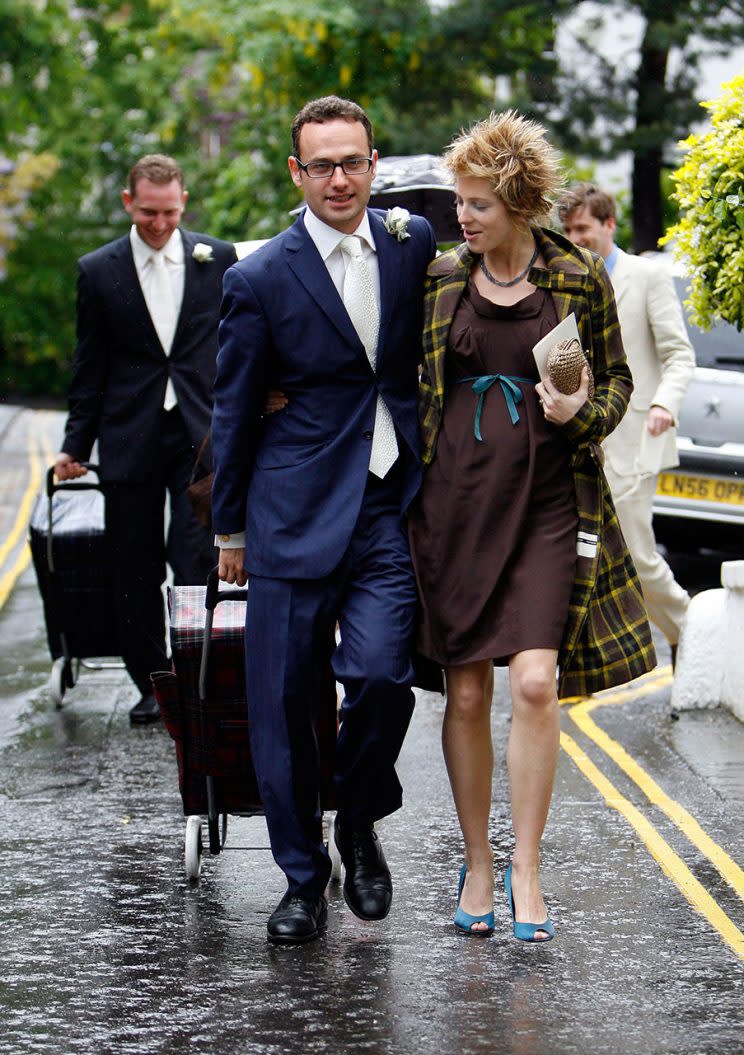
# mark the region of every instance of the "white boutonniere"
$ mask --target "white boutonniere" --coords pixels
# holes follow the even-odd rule
[[[400,207],[388,208],[384,224],[387,231],[396,237],[399,243],[411,236],[406,229],[410,219],[410,214],[407,209]]]
[[[192,257],[199,263],[205,263],[213,261],[213,247],[208,244],[197,242],[194,246],[192,253]]]

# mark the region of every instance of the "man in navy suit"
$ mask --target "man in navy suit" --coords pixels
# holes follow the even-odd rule
[[[315,939],[325,926],[327,907],[324,893],[332,867],[322,837],[315,715],[336,703],[328,697],[329,663],[345,690],[334,768],[338,808],[335,838],[346,870],[344,893],[349,908],[362,919],[382,919],[389,911],[393,885],[373,823],[401,807],[401,789],[394,767],[413,709],[411,649],[416,592],[402,518],[421,481],[417,403],[424,278],[436,245],[429,222],[417,216],[395,229],[379,211],[367,209],[377,158],[368,117],[357,104],[331,96],[308,103],[293,120],[290,172],[307,205],[294,225],[225,273],[213,426],[215,469],[213,515],[220,548],[220,578],[249,586],[246,631],[246,668],[252,750],[275,859],[287,877],[288,889],[267,924],[273,942],[296,943]],[[262,414],[269,389],[284,392],[287,406],[269,417]]]
[[[197,451],[210,425],[222,275],[237,258],[232,244],[179,228],[187,197],[182,171],[172,157],[148,154],[133,166],[121,198],[132,221],[131,230],[124,236],[79,259],[77,314],[78,337],[64,441],[54,465],[59,480],[83,476],[94,442],[98,440],[98,461],[106,498],[106,527],[111,546],[117,624],[126,669],[142,695],[130,712],[131,723],[146,724],[160,717],[149,679],[151,671],[168,669],[161,587],[168,558],[176,584],[203,583],[215,557],[211,536],[196,520],[185,493]],[[164,539],[164,507],[166,490],[170,493],[170,523],[167,548]]]

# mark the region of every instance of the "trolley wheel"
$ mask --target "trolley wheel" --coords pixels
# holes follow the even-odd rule
[[[62,656],[54,660],[50,673],[49,686],[49,691],[57,709],[61,709],[63,702],[63,698],[67,687],[66,666],[65,658]]]
[[[227,814],[224,813],[213,818],[208,818],[209,852],[213,855],[219,854],[225,843],[227,832]]]
[[[78,659],[68,661],[65,665],[64,672],[65,684],[67,688],[73,688],[76,684],[79,678],[81,661]]]
[[[335,835],[335,813],[330,817],[328,831],[328,841],[327,846],[331,862],[332,869],[331,874],[331,881],[340,883],[342,874],[342,860],[336,844]]]
[[[202,822],[201,817],[192,815],[187,818],[185,833],[185,855],[184,860],[186,875],[193,883],[199,880],[201,868],[202,842]]]
[[[228,816],[226,812],[213,819],[208,818],[209,845],[210,853],[214,855],[218,854],[224,846],[226,841],[228,824]]]

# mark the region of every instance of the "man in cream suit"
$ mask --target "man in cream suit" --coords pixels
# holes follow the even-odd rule
[[[651,259],[628,255],[615,245],[616,209],[613,197],[590,183],[580,183],[566,190],[559,204],[559,213],[566,235],[578,245],[603,256],[614,289],[623,342],[635,385],[627,413],[616,430],[605,440],[606,472],[625,538],[639,574],[650,619],[666,636],[671,646],[673,663],[689,597],[657,550],[652,525],[652,506],[659,471],[678,465],[675,427],[679,410],[695,366],[694,352],[687,335],[682,309],[667,268]]]

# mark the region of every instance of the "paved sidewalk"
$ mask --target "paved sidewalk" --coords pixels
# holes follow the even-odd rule
[[[496,872],[496,931],[486,940],[459,935],[451,924],[462,848],[440,748],[443,700],[421,693],[399,764],[405,807],[379,827],[396,887],[391,915],[380,924],[364,924],[349,914],[338,886],[331,887],[328,934],[308,948],[276,949],[266,944],[265,920],[283,891],[283,879],[270,856],[263,819],[230,819],[226,851],[205,861],[200,884],[189,884],[182,868],[184,827],[173,745],[162,726],[132,730],[126,714],[136,695],[122,671],[85,672],[58,712],[46,690],[50,662],[34,570],[24,567],[0,612],[0,821],[4,845],[0,860],[0,969],[5,1055],[460,1055],[740,1055],[744,988],[742,893],[727,857],[742,858],[744,727],[724,711],[669,714],[669,673],[663,669],[633,689],[562,708],[563,747],[544,847],[544,887],[558,935],[547,947],[526,947],[512,938],[502,879],[512,848],[505,755],[509,726],[508,686],[503,669],[496,672],[492,726],[496,756],[491,834]],[[6,531],[18,529],[21,500],[57,448],[63,414],[25,411],[0,415],[0,545],[11,562],[19,559]]]

